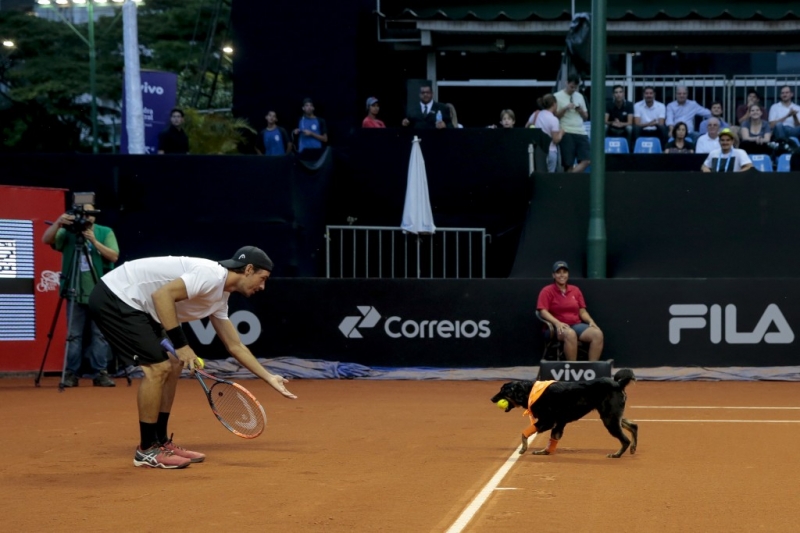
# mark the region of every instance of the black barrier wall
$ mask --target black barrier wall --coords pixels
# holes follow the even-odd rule
[[[800,181],[795,173],[762,173],[754,171],[734,174],[673,173],[610,173],[606,175],[606,220],[608,265],[607,276],[613,278],[764,278],[797,277],[799,252],[795,244],[800,234],[800,211],[796,206],[800,191]],[[525,228],[511,276],[517,278],[535,277],[549,274],[553,262],[560,259],[569,262],[573,276],[585,274],[586,260],[585,251],[589,217],[589,177],[559,174],[535,174],[533,195]]]
[[[541,327],[534,315],[537,294],[551,279],[418,281],[414,280],[330,280],[270,279],[266,290],[248,299],[231,296],[231,318],[254,353],[260,357],[291,356],[357,363],[371,366],[494,367],[538,365],[542,355]],[[701,366],[793,366],[800,363],[796,332],[800,326],[800,280],[778,280],[780,291],[764,291],[777,280],[581,280],[575,280],[585,295],[589,311],[605,334],[604,359],[614,359],[616,367]],[[184,326],[200,356],[225,357],[225,351],[207,323],[197,322]]]

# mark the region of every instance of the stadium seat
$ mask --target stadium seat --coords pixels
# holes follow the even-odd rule
[[[794,143],[795,147],[800,147],[800,139],[797,137],[792,136],[788,139]]]
[[[537,318],[544,326],[543,335],[544,347],[542,360],[553,361],[558,361],[565,360],[563,347],[563,343],[557,338],[555,327],[543,318],[537,309],[535,313]],[[585,343],[578,341],[578,360],[588,360],[588,347]]]
[[[773,172],[773,163],[771,158],[769,155],[761,154],[754,154],[749,156],[752,161],[754,166],[758,171],[765,172]]]
[[[623,137],[606,137],[605,140],[605,153],[608,154],[612,153],[617,154],[629,154],[629,148],[627,139]]]
[[[790,161],[792,154],[786,153],[788,154],[783,154],[778,158],[777,169],[778,172],[790,172]]]
[[[638,154],[653,153],[662,153],[662,149],[660,139],[657,137],[639,137],[636,141],[634,149],[634,153]]]

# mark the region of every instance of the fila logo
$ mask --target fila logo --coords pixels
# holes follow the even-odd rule
[[[571,368],[569,364],[565,364],[563,369],[552,369],[551,374],[555,380],[564,381],[582,381],[580,380],[590,381],[595,380],[597,376],[594,370],[590,369],[580,369],[576,370]]]
[[[381,316],[374,307],[368,306],[357,306],[358,310],[361,312],[362,316],[347,316],[339,325],[339,329],[347,338],[364,338],[357,328],[372,328],[377,324]]]
[[[776,304],[769,304],[752,332],[741,332],[737,330],[737,310],[735,305],[729,303],[725,308],[724,327],[724,341],[729,344],[757,344],[763,341],[768,344],[791,344],[794,340],[794,333],[784,316]],[[723,329],[722,306],[715,304],[708,307],[702,304],[677,304],[669,306],[669,311],[672,317],[669,322],[669,342],[677,345],[681,340],[681,330],[688,329],[704,329],[708,324],[710,331],[710,339],[712,343],[719,344],[723,337]],[[767,332],[773,323],[778,332]],[[708,314],[708,320],[704,317]]]
[[[239,254],[241,255],[237,258],[239,259],[243,259],[247,256],[244,254]]]

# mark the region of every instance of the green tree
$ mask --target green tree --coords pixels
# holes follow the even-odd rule
[[[16,46],[0,57],[0,131],[3,150],[26,151],[72,151],[86,148],[86,142],[81,143],[81,131],[88,131],[91,125],[89,90],[89,48],[65,22],[48,20],[16,12],[0,12],[0,37],[14,40]],[[212,28],[217,0],[149,0],[138,9],[138,21],[141,68],[179,72],[179,106],[189,106],[194,102],[199,80],[204,79],[202,65],[207,38],[212,29],[215,38],[210,49],[218,53],[226,37],[229,8],[225,2]],[[97,63],[97,95],[100,115],[119,114],[123,80],[123,54],[121,9],[116,17],[100,17],[95,24]],[[211,103],[201,99],[200,104],[215,108],[231,108],[232,90],[229,68],[222,68],[218,74],[215,95]],[[230,65],[217,54],[209,64],[213,67]],[[87,24],[74,25],[84,36],[88,33]]]

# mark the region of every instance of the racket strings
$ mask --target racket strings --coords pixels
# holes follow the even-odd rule
[[[245,435],[259,435],[265,428],[265,419],[262,408],[255,399],[232,384],[224,383],[215,383],[210,390],[211,396],[217,416],[230,428]]]

